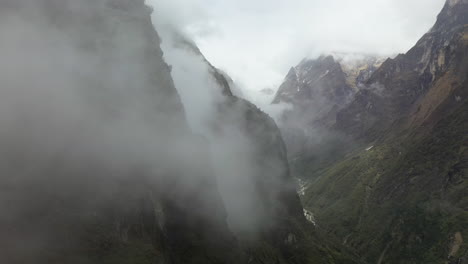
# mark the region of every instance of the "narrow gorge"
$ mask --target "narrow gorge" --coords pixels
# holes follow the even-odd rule
[[[178,25],[194,14],[184,9],[171,8],[172,1],[116,0],[2,0],[0,4],[0,68],[0,263],[13,264],[306,264],[426,263],[457,264],[468,263],[468,26],[468,0],[447,0],[435,24],[408,52],[390,57],[377,54],[335,52],[306,57],[291,69],[277,89],[261,87],[262,96],[272,99],[264,106],[252,97],[236,71],[232,73],[214,63],[205,43],[193,37],[222,33],[201,31],[196,23],[188,29]],[[265,76],[253,71],[245,62],[246,72],[260,79]]]

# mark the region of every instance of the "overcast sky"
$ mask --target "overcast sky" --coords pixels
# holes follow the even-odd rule
[[[331,51],[342,52],[375,53],[389,56],[393,54],[406,52],[434,24],[437,15],[442,8],[445,0],[147,0],[149,4],[155,5],[155,11],[158,16],[165,16],[167,21],[186,33],[194,40],[205,55],[215,66],[224,70],[239,84],[249,91],[257,91],[268,87],[276,89],[283,79],[290,67],[296,65],[305,56],[314,57]]]

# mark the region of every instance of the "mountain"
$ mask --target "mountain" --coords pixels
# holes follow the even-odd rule
[[[214,67],[204,56],[194,43],[173,32],[175,38],[174,47],[186,49],[205,64],[213,82],[217,84],[218,90],[223,96],[216,104],[216,114],[212,118],[209,132],[215,158],[215,167],[221,167],[219,180],[221,193],[227,208],[229,225],[238,239],[241,247],[251,263],[356,263],[354,255],[316,231],[314,225],[306,220],[303,209],[296,191],[296,182],[290,172],[285,144],[278,128],[273,119],[250,102],[234,95],[231,91],[234,84],[227,74]],[[249,189],[253,188],[253,195],[246,204],[238,201],[250,196]],[[241,192],[244,198],[238,197]],[[232,166],[236,168],[226,170]]]
[[[5,263],[240,263],[242,258],[237,242],[227,225],[226,215],[209,158],[208,142],[190,131],[186,121],[184,110],[159,46],[160,39],[151,22],[150,16],[151,10],[141,1],[15,1],[1,2],[3,46],[2,53],[10,59],[8,66],[2,65],[2,94],[4,111],[0,120],[7,129],[2,131],[2,154],[5,158],[1,164],[2,211],[0,215],[0,262]],[[21,34],[16,34],[14,28],[22,28]]]
[[[1,162],[0,263],[87,263],[142,263],[188,264],[231,263],[356,263],[352,254],[333,244],[322,244],[312,224],[306,220],[288,164],[285,145],[274,121],[252,104],[232,94],[233,82],[223,73],[210,64],[192,43],[179,40],[178,44],[201,56],[222,96],[207,130],[212,134],[200,136],[191,131],[185,107],[174,83],[172,68],[165,61],[160,36],[152,24],[151,16],[152,10],[141,1],[119,0],[69,0],[11,1],[0,2],[0,32],[2,36],[2,54],[6,59],[1,65],[0,128]],[[249,203],[251,214],[233,215],[232,203],[236,204],[250,194],[256,198]],[[246,179],[248,184],[236,186],[240,177]],[[231,188],[237,192],[230,198],[227,193]],[[248,225],[236,225],[245,220]],[[227,187],[220,179],[228,180]]]
[[[305,59],[298,65],[290,70],[283,83],[278,90],[273,103],[287,102],[295,105],[306,104],[310,101],[320,104],[323,101],[326,101],[319,106],[326,106],[326,103],[344,104],[349,100],[353,93],[357,91],[362,84],[368,80],[373,72],[382,64],[383,60],[376,56],[357,54],[335,53],[327,56],[323,55],[316,59]]]
[[[317,224],[361,256],[362,261],[373,263],[468,263],[466,238],[468,234],[467,196],[468,156],[468,122],[468,79],[468,1],[447,1],[433,28],[418,41],[408,52],[386,60],[363,84],[350,102],[336,113],[336,123],[328,130],[345,136],[353,145],[345,148],[339,158],[328,159],[326,165],[318,169],[305,164],[305,158],[292,166],[301,168],[302,178],[307,179],[302,199],[306,208],[314,214]],[[303,153],[301,157],[315,154]]]
[[[175,70],[166,62],[161,39],[151,20],[152,10],[141,0],[5,0],[0,3],[0,50],[3,59],[0,63],[0,141],[2,158],[0,162],[0,263],[141,264],[202,264],[407,263],[466,263],[468,256],[467,174],[468,170],[468,80],[468,1],[448,0],[435,26],[408,52],[380,64],[379,59],[367,57],[351,62],[336,55],[307,60],[291,70],[275,99],[275,103],[290,103],[294,108],[284,114],[280,129],[270,117],[248,101],[235,96],[235,83],[207,60],[193,42],[180,38],[176,44],[194,55],[201,61],[216,89],[216,103],[201,135],[194,134],[189,123],[189,112],[175,85]],[[293,176],[302,177],[301,198],[297,193]],[[199,65],[186,63],[185,69]],[[302,143],[293,145],[296,137]]]
[[[437,22],[431,30],[419,40],[417,44],[408,53],[399,55],[394,59],[388,59],[366,83],[366,88],[359,92],[352,104],[337,115],[337,125],[339,129],[360,138],[375,139],[377,135],[390,127],[394,121],[408,114],[421,98],[425,96],[447,72],[451,72],[449,68],[462,61],[463,56],[457,53],[463,50],[463,38],[467,22],[465,1],[448,1],[438,18]],[[451,93],[447,93],[438,98],[433,107],[443,102]],[[430,116],[430,112],[423,115]]]
[[[365,83],[383,62],[382,58],[375,56],[359,54],[334,53],[334,54],[313,59],[305,59],[297,66],[291,69],[276,94],[273,104],[285,103],[291,105],[290,109],[284,111],[279,121],[279,125],[288,148],[289,157],[292,164],[293,174],[297,177],[302,177],[306,170],[315,169],[319,170],[344,154],[346,150],[353,147],[353,141],[349,139],[347,135],[338,130],[333,129],[336,125],[336,117],[339,112],[353,101],[355,95],[363,88]]]

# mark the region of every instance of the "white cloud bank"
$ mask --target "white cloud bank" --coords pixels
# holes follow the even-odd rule
[[[296,65],[304,56],[314,56],[331,51],[376,53],[386,55],[405,52],[432,26],[445,0],[321,0],[147,0],[148,4],[155,6],[155,11],[167,17],[168,21],[194,39],[204,54],[213,64],[227,72],[236,82],[249,92],[256,92],[267,87],[277,88],[291,66]]]

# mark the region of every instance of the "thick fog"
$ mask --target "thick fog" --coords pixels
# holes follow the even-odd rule
[[[135,210],[134,206],[124,203],[127,196],[147,195],[145,188],[156,186],[152,197],[159,196],[207,218],[215,219],[224,217],[222,207],[217,203],[221,198],[226,207],[230,226],[236,232],[252,233],[272,223],[263,201],[274,197],[264,197],[256,188],[255,177],[262,173],[257,163],[259,151],[254,143],[240,127],[245,121],[245,109],[234,105],[223,127],[224,133],[215,135],[217,109],[223,102],[222,89],[213,77],[212,70],[202,58],[185,45],[179,46],[177,24],[160,26],[165,59],[171,65],[171,71],[159,57],[158,40],[140,18],[151,11],[138,4],[121,7],[117,4],[110,6],[104,1],[86,1],[23,0],[2,2],[0,13],[1,54],[3,59],[0,63],[0,140],[1,152],[4,157],[0,164],[0,186],[6,190],[0,194],[0,236],[0,262],[8,262],[9,258],[24,257],[27,263],[45,252],[44,248],[51,246],[62,248],[74,242],[60,243],[74,229],[68,226],[78,219],[93,219],[103,204],[110,203],[117,205],[118,210]],[[162,23],[170,11],[156,5],[153,18],[161,17]],[[272,159],[270,169],[283,174],[284,164]],[[181,97],[175,93],[170,74]],[[216,175],[220,189],[212,181]],[[272,177],[269,181],[275,181],[273,173],[264,172]]]
[[[0,262],[35,263],[35,258],[54,253],[44,248],[69,246],[77,237],[71,232],[80,226],[73,223],[96,217],[99,207],[106,203],[118,203],[118,210],[127,210],[126,196],[145,196],[150,190],[133,192],[134,185],[149,183],[148,190],[155,185],[155,196],[172,196],[178,204],[177,198],[201,191],[200,182],[204,182],[204,196],[209,197],[212,208],[202,208],[192,201],[198,212],[209,215],[209,209],[216,210],[215,184],[209,182],[212,171],[207,160],[206,144],[203,139],[192,136],[186,123],[183,106],[172,84],[167,66],[159,57],[159,44],[152,30],[139,22],[149,20],[149,9],[137,4],[125,14],[117,7],[109,6],[103,1],[15,1],[0,2],[0,52],[2,59],[0,64],[0,170]],[[132,11],[137,16],[147,15],[147,20],[128,19]]]
[[[162,133],[178,127],[164,129],[158,126],[162,120],[181,124],[185,121],[180,113],[155,112],[159,100],[177,101],[171,97],[163,99],[164,93],[152,97],[153,90],[164,89],[156,87],[151,88],[147,75],[148,71],[134,52],[146,45],[138,32],[129,33],[135,38],[128,42],[128,32],[114,34],[109,46],[88,49],[85,45],[100,45],[92,42],[107,41],[103,32],[96,32],[96,35],[72,36],[76,27],[87,26],[79,23],[66,26],[68,33],[41,16],[50,17],[42,12],[48,12],[28,4],[24,10],[31,11],[31,16],[25,17],[26,11],[2,13],[0,28],[2,36],[1,90],[0,117],[3,144],[21,148],[25,155],[38,156],[44,159],[70,147],[75,152],[88,157],[95,155],[99,158],[118,166],[129,161],[134,162],[144,159],[151,163],[154,156],[148,154],[154,152],[160,142],[154,132],[157,131]],[[123,26],[117,29],[123,32],[128,29]],[[166,85],[162,82],[156,85]],[[102,7],[96,4],[96,8]]]

